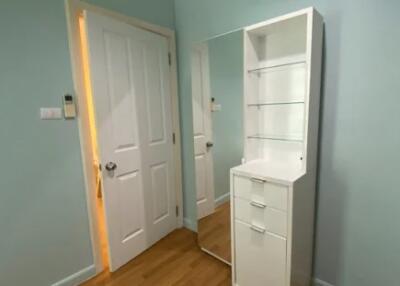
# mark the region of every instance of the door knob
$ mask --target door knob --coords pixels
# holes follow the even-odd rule
[[[207,148],[213,147],[213,142],[207,142],[206,145]]]
[[[114,171],[117,167],[117,165],[113,162],[108,162],[105,166],[106,170],[109,171]]]

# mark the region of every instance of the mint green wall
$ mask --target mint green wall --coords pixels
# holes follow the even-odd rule
[[[34,1],[8,0],[0,2],[0,34],[2,38],[0,45],[0,159],[0,285],[21,286],[42,286],[52,284],[93,264],[90,240],[77,124],[76,120],[43,121],[39,120],[39,108],[45,106],[61,107],[61,97],[64,93],[73,92],[73,86],[68,46],[64,4],[63,0],[40,0]],[[174,27],[173,0],[131,1],[93,1],[127,14],[145,19],[154,23],[170,27]]]
[[[325,21],[325,63],[321,121],[320,156],[315,266],[315,276],[337,286],[359,286],[398,285],[398,271],[400,267],[400,226],[397,220],[400,216],[399,168],[400,156],[400,111],[400,75],[399,68],[400,25],[399,18],[400,2],[395,0],[378,1],[370,0],[337,1],[323,0],[245,0],[175,0],[176,26],[178,33],[179,67],[182,125],[185,203],[185,215],[187,224],[195,220],[195,201],[190,82],[190,48],[193,43],[221,33],[305,7],[314,6],[323,14]]]
[[[215,102],[222,105],[221,111],[212,113],[212,123],[214,147],[212,148],[213,154],[214,176],[215,199],[220,198],[229,193],[229,172],[230,168],[239,165],[243,156],[243,51],[243,31],[237,31],[207,41],[209,58],[210,74],[210,83],[211,97],[215,98]]]

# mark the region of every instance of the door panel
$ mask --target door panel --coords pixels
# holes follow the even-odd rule
[[[134,87],[134,86],[129,77],[130,72],[129,65],[129,40],[117,34],[113,34],[109,32],[104,32],[105,46],[105,55],[107,59],[107,74],[109,81],[108,90],[109,88],[110,102],[110,113],[112,117],[112,129],[113,133],[111,138],[113,141],[116,152],[121,152],[126,151],[127,148],[137,148],[137,127],[136,108],[134,102],[134,95],[130,95]],[[127,123],[125,122],[132,122],[131,128],[120,128]]]
[[[132,210],[132,205],[135,205],[135,201],[143,201],[143,196],[142,198],[141,192],[136,192],[135,190],[141,190],[139,172],[133,172],[131,173],[119,176],[118,179],[120,182],[120,196],[124,198],[121,202],[121,213],[120,215],[122,228],[121,229],[121,240],[125,243],[135,236],[140,234],[144,231],[143,226],[143,208],[139,207]]]
[[[101,162],[105,167],[108,162],[114,162],[117,166],[114,171],[103,170],[103,186],[110,259],[110,270],[114,271],[174,229],[177,222],[175,214],[175,197],[171,114],[168,55],[168,44],[166,38],[134,27],[110,18],[85,11],[85,19],[88,43],[90,68]]]
[[[163,219],[164,217],[168,215],[169,211],[168,202],[168,179],[167,181],[168,176],[167,165],[163,163],[151,167],[152,186],[152,190],[154,195],[153,206],[153,221],[156,222]]]
[[[206,46],[202,46],[192,52],[192,95],[193,117],[194,143],[195,173],[196,178],[197,208],[197,212],[198,220],[210,214],[214,211],[214,191],[213,170],[212,151],[206,147],[207,142],[212,142],[211,112],[210,107],[209,76],[208,51]]]
[[[162,59],[160,53],[163,52],[157,48],[159,47],[148,46],[148,48],[145,52],[146,77],[147,97],[147,114],[148,116],[150,136],[149,137],[151,143],[156,143],[165,140],[165,128],[164,124],[165,120],[165,116],[164,111],[165,111],[163,89],[163,85],[160,66]]]
[[[172,115],[170,89],[168,54],[168,44],[166,39],[152,33],[147,39],[143,52],[144,66],[144,76],[145,80],[144,93],[145,93],[142,111],[147,112],[142,118],[147,118],[147,122],[143,131],[144,137],[143,153],[145,157],[145,187],[150,193],[149,205],[147,207],[147,213],[149,229],[149,243],[152,244],[162,238],[176,227],[176,215],[175,210],[176,204],[175,193],[173,156],[172,127]]]
[[[198,204],[203,203],[206,199],[207,201],[206,182],[206,160],[204,155],[200,154],[195,156],[195,160],[196,180],[197,200]]]

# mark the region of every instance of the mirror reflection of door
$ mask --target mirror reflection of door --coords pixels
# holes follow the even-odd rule
[[[229,172],[231,168],[240,164],[243,156],[243,31],[237,31],[216,37],[196,45],[192,50],[192,88],[195,170],[196,180],[198,227],[198,239],[200,247],[206,252],[227,263],[231,263],[230,202],[230,195]]]
[[[193,91],[192,95],[193,115],[194,152],[195,161],[196,183],[196,197],[197,213],[198,219],[205,217],[214,212],[214,195],[213,172],[213,162],[211,146],[207,147],[212,141],[211,111],[210,106],[211,97],[210,96],[208,50],[207,45],[200,44],[193,49],[192,56],[192,83]]]

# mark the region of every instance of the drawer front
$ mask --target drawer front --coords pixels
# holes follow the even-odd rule
[[[249,225],[236,221],[235,224],[235,269],[236,285],[243,286],[264,286],[268,285],[275,286],[285,286],[286,258],[286,240],[277,237],[266,233],[261,233],[251,229]]]
[[[288,196],[288,188],[285,186],[273,183],[265,182],[261,180],[253,178],[248,178],[240,176],[234,175],[234,196],[242,198],[250,201],[254,201],[262,203],[270,207],[285,211],[287,210]]]
[[[281,236],[286,237],[287,233],[287,216],[286,212],[280,210],[272,209],[258,202],[250,201],[236,197],[234,200],[235,205],[234,210],[235,219],[236,218],[246,223],[255,225],[260,227],[266,230],[266,231],[274,233]]]

